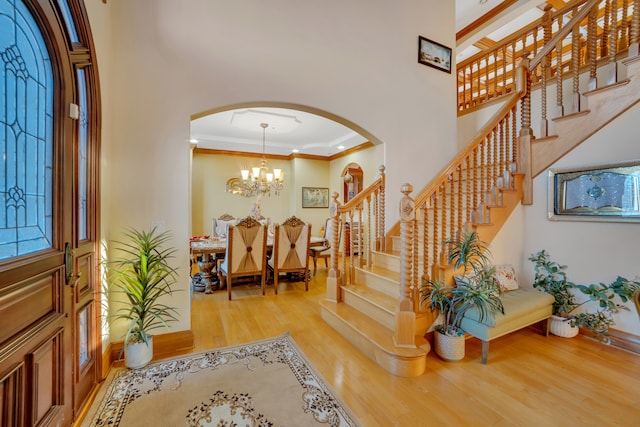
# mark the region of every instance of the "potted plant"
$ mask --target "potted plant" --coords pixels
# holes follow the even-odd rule
[[[534,262],[535,277],[533,287],[552,295],[555,299],[553,306],[552,319],[549,331],[555,335],[563,337],[572,337],[578,334],[580,328],[585,328],[593,332],[599,340],[609,342],[607,333],[610,326],[614,324],[613,315],[621,310],[629,310],[626,306],[622,305],[615,301],[616,295],[623,304],[633,298],[633,294],[640,288],[640,282],[619,276],[610,284],[601,283],[586,285],[577,284],[567,281],[566,266],[550,260],[549,255],[544,249],[530,256],[529,260]],[[576,312],[577,309],[590,301],[598,304],[597,312]],[[589,297],[579,303],[577,299],[576,291]]]
[[[153,341],[150,332],[161,327],[168,327],[168,323],[177,320],[177,309],[160,302],[163,297],[172,295],[172,288],[176,281],[176,270],[168,263],[175,252],[175,248],[164,248],[171,236],[168,232],[158,233],[154,227],[150,232],[129,229],[125,234],[128,240],[116,242],[115,251],[121,255],[109,263],[109,288],[112,295],[119,295],[123,298],[111,300],[120,305],[111,317],[117,319],[123,319],[128,322],[128,327],[124,340],[125,366],[135,369],[143,367],[153,358]]]
[[[470,230],[455,239],[449,239],[444,243],[448,248],[448,261],[452,266],[454,271],[462,269],[462,274],[455,277],[455,286],[445,286],[443,279],[426,281],[421,287],[421,302],[428,302],[431,310],[440,312],[442,319],[442,323],[435,326],[435,349],[437,354],[445,360],[452,361],[461,360],[465,353],[464,331],[460,328],[460,324],[466,312],[472,309],[478,310],[480,321],[497,313],[504,313],[504,308],[499,297],[500,291],[494,278],[495,270],[489,263],[489,251],[486,243],[482,242],[474,230]]]

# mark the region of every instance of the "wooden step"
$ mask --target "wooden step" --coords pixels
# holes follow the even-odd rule
[[[395,253],[388,253],[376,251],[371,251],[372,261],[372,265],[396,272],[399,272],[400,260],[400,256],[399,252]]]
[[[323,300],[320,303],[322,318],[364,354],[393,375],[404,377],[415,377],[424,373],[426,366],[426,357],[430,349],[428,342],[422,337],[416,336],[417,348],[398,348],[393,345],[393,331],[346,304],[336,303]]]
[[[392,297],[387,294],[360,284],[353,284],[342,287],[344,303],[356,309],[376,321],[384,325],[391,330],[395,327],[395,311],[398,305],[398,297]]]
[[[367,286],[372,289],[385,293],[390,296],[397,298],[399,294],[399,287],[400,273],[380,267],[375,266],[358,268],[354,269],[356,273],[354,282]]]

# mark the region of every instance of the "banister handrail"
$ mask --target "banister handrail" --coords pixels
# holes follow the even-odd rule
[[[556,48],[557,43],[564,39],[569,33],[573,31],[574,26],[585,19],[591,11],[592,8],[598,4],[601,0],[587,0],[579,11],[573,16],[569,22],[565,24],[551,40],[540,49],[534,58],[530,61],[530,69],[534,69],[538,65],[539,65],[543,58]],[[564,11],[569,7],[565,7],[558,12]]]

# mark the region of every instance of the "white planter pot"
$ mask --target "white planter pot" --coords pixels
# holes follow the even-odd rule
[[[456,336],[450,336],[442,334],[435,330],[435,351],[440,357],[446,361],[458,361],[463,359],[465,355],[465,339],[464,335]]]
[[[144,367],[152,360],[153,354],[153,337],[149,337],[149,344],[144,343],[144,342],[125,345],[124,351],[125,359],[125,366],[131,369],[138,369]]]
[[[554,335],[561,337],[569,338],[574,337],[579,333],[579,327],[572,327],[569,322],[563,317],[552,315],[550,327],[550,332]]]

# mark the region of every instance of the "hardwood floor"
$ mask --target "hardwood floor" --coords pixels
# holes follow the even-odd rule
[[[228,301],[224,290],[213,294],[193,293],[192,327],[195,337],[195,351],[236,344],[278,335],[288,331],[329,383],[365,426],[555,426],[625,426],[640,425],[640,359],[637,355],[603,345],[582,336],[566,339],[553,336],[545,337],[535,328],[526,329],[492,341],[488,365],[481,365],[481,342],[472,338],[467,341],[465,360],[455,363],[442,362],[433,352],[429,353],[426,373],[416,378],[403,378],[392,376],[362,354],[321,319],[318,303],[324,296],[326,272],[323,264],[310,283],[308,292],[304,292],[304,283],[280,283],[279,294],[274,296],[273,286],[268,286],[266,297],[262,296],[259,287],[233,287],[234,301]]]

